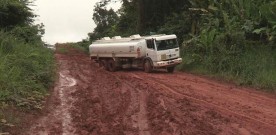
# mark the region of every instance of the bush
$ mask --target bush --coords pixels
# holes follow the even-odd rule
[[[275,64],[276,58],[275,49],[273,49],[273,46],[264,45],[260,42],[249,41],[245,40],[244,33],[239,33],[225,34],[219,33],[214,36],[213,32],[203,32],[202,37],[193,38],[192,40],[184,44],[182,51],[182,55],[185,62],[179,67],[183,70],[193,71],[197,73],[211,74],[225,78],[234,81],[239,84],[250,85],[262,88],[276,89],[276,69],[275,71],[276,63]]]
[[[29,108],[41,108],[40,102],[53,82],[54,80],[53,76],[54,62],[53,52],[49,49],[45,48],[41,45],[28,44],[19,40],[15,37],[11,35],[0,31],[0,104],[6,104],[19,106],[23,106]]]

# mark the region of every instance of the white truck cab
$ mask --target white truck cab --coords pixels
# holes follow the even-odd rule
[[[182,62],[182,58],[180,58],[180,51],[176,35],[166,35],[158,35],[146,36],[142,37],[139,35],[134,35],[126,38],[122,38],[118,36],[111,38],[106,37],[101,40],[98,40],[92,43],[89,48],[90,52],[90,57],[97,62],[107,70],[111,71],[115,71],[119,68],[128,68],[135,67],[139,68],[139,67],[143,68],[146,72],[150,72],[154,69],[161,68],[165,68],[169,72],[173,72],[176,65],[180,64]]]
[[[167,36],[162,36],[150,39],[146,39],[147,43],[147,53],[153,62],[153,66],[156,67],[161,67],[173,65],[176,63],[178,64],[182,62],[182,58],[180,58],[180,51],[176,36],[174,35],[169,35]]]

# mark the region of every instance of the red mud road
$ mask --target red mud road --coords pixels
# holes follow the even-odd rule
[[[59,76],[53,93],[48,106],[48,113],[40,118],[26,134],[30,134],[85,135],[193,135],[226,134],[257,135],[261,134],[268,135],[276,135],[276,96],[250,89],[236,87],[235,85],[226,84],[185,73],[178,72],[171,74],[161,71],[149,74],[139,70],[126,70],[115,72],[110,72],[98,67],[96,63],[91,62],[88,56],[80,52],[71,50],[71,52],[66,54],[56,54],[56,58],[59,65]]]

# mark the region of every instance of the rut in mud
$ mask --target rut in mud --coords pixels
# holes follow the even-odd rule
[[[78,51],[71,50],[68,54],[56,54],[56,58],[59,64],[59,80],[54,90],[52,105],[49,105],[49,113],[38,120],[28,133],[33,134],[59,134],[70,135],[70,134],[83,135],[173,135],[239,134],[265,134],[267,135],[276,133],[276,96],[250,89],[235,87],[237,86],[222,83],[189,74],[177,72],[173,74],[169,74],[164,71],[156,71],[155,73],[149,74],[139,70],[124,70],[116,72],[109,72],[98,67],[95,63],[91,62],[88,56]]]

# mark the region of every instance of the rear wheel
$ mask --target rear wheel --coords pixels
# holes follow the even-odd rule
[[[109,71],[114,72],[117,70],[116,64],[114,60],[112,59],[108,60],[108,61],[107,65],[108,63],[108,67]]]
[[[97,62],[99,67],[103,67],[104,66],[102,60],[96,60],[96,64]]]
[[[100,61],[102,66],[103,66],[105,70],[109,71],[108,64],[107,65],[108,61],[106,60],[102,60]]]
[[[146,60],[144,64],[144,70],[147,74],[148,73],[152,72],[153,68],[151,64],[150,60]]]
[[[167,72],[172,73],[174,72],[175,67],[167,67]]]

